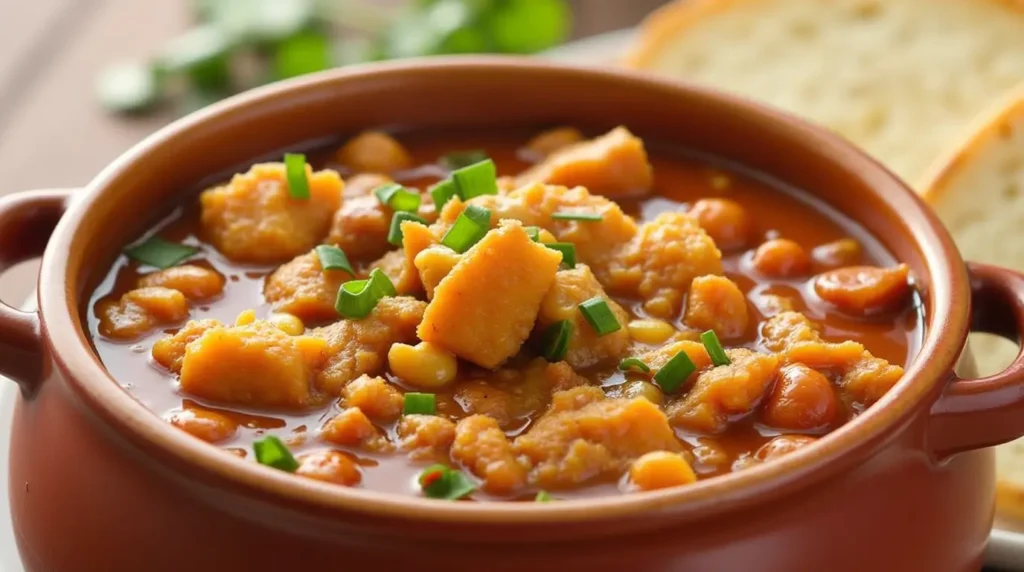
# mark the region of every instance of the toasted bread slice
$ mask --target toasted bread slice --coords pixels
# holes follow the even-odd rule
[[[975,121],[966,137],[943,156],[919,183],[925,198],[935,209],[952,233],[965,259],[989,263],[1024,270],[1024,241],[1019,240],[1024,221],[1024,84]],[[1001,516],[1024,522],[1024,439],[997,448],[997,506]],[[1003,370],[1017,355],[1017,346],[1005,340],[972,335],[971,343],[980,374],[989,375]]]
[[[626,65],[747,95],[815,121],[852,140],[912,184],[919,179],[938,154],[958,138],[972,118],[1024,77],[1024,0],[678,0],[653,13],[643,25],[634,49],[626,58]]]

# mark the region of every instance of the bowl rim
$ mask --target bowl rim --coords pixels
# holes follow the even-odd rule
[[[504,56],[447,56],[352,66],[265,86],[233,97],[169,124],[126,151],[98,174],[72,204],[53,233],[42,260],[38,294],[42,331],[54,362],[76,394],[117,433],[176,471],[234,486],[258,498],[298,508],[303,506],[385,518],[456,524],[592,523],[670,510],[677,519],[702,519],[774,499],[848,469],[889,441],[938,396],[962,349],[968,332],[969,282],[964,264],[948,233],[919,197],[887,169],[845,140],[799,118],[752,101],[682,82],[675,82],[642,73]],[[234,109],[263,106],[306,90],[328,90],[339,82],[356,82],[374,76],[391,78],[485,72],[530,74],[539,78],[553,74],[631,83],[636,90],[670,90],[716,100],[744,113],[758,115],[808,138],[809,142],[832,151],[832,158],[857,175],[888,204],[899,198],[902,217],[915,220],[915,233],[907,238],[917,244],[929,272],[929,312],[925,312],[925,334],[917,355],[898,384],[865,413],[814,443],[772,462],[674,489],[547,503],[455,503],[338,486],[293,476],[234,457],[173,427],[132,397],[109,375],[91,347],[78,307],[74,307],[76,275],[65,256],[88,214],[103,200],[104,188],[125,169],[199,124],[218,121]]]

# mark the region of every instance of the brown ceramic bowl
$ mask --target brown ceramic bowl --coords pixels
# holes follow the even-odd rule
[[[966,380],[954,373],[972,327],[1017,339],[1024,328],[1024,277],[1008,270],[964,263],[938,220],[907,187],[884,168],[835,136],[766,107],[710,91],[623,72],[580,69],[507,58],[442,59],[352,68],[261,89],[198,112],[158,132],[116,160],[81,192],[33,191],[0,199],[0,259],[6,264],[44,251],[36,314],[0,305],[0,368],[23,388],[14,419],[10,467],[10,496],[20,550],[28,570],[81,571],[415,569],[517,570],[558,569],[829,571],[978,571],[993,516],[994,464],[988,446],[1024,435],[1024,360],[991,379]],[[307,481],[234,458],[169,426],[120,389],[91,350],[83,322],[83,303],[123,244],[157,219],[176,194],[207,176],[292,144],[384,124],[435,129],[529,125],[554,122],[601,127],[625,124],[636,133],[726,157],[813,193],[858,221],[914,270],[926,317],[926,339],[902,381],[865,414],[814,444],[775,462],[676,489],[583,501],[496,504],[447,502],[394,496]]]

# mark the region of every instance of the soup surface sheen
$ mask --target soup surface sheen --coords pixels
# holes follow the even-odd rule
[[[477,307],[527,306],[528,339],[496,368],[480,366],[496,351],[492,343],[475,351],[432,340],[458,374],[429,388],[396,374],[395,359],[429,370],[430,364],[413,347],[403,358],[390,342],[418,343],[417,335],[398,334],[373,356],[361,355],[348,338],[350,367],[384,379],[384,385],[367,384],[368,393],[390,391],[385,409],[395,409],[406,391],[432,394],[444,426],[433,433],[398,428],[409,416],[369,411],[370,430],[351,418],[332,436],[325,426],[352,404],[339,394],[352,380],[331,384],[318,377],[325,366],[322,355],[300,372],[311,393],[303,406],[261,399],[267,388],[189,391],[177,374],[154,358],[153,345],[179,331],[188,320],[216,319],[227,327],[273,316],[289,334],[317,337],[316,329],[348,318],[281,320],[282,294],[271,294],[270,275],[295,254],[267,263],[225,256],[202,213],[212,205],[190,197],[149,234],[199,249],[185,264],[215,271],[223,280],[222,290],[208,296],[188,293],[187,317],[160,315],[167,308],[146,298],[128,299],[157,269],[121,254],[93,295],[86,313],[95,348],[111,375],[147,408],[197,436],[253,461],[253,442],[277,435],[301,462],[317,466],[298,470],[299,475],[404,495],[422,495],[421,473],[435,462],[460,470],[477,489],[467,497],[476,500],[533,500],[540,490],[556,499],[611,494],[686,484],[771,460],[848,422],[895,383],[918,347],[922,319],[906,273],[876,240],[836,211],[806,195],[717,160],[648,142],[644,152],[654,177],[649,189],[618,189],[610,182],[606,193],[639,228],[618,241],[614,229],[590,232],[615,217],[607,203],[580,202],[561,210],[605,213],[601,222],[545,219],[539,241],[577,242],[579,278],[559,297],[551,293],[561,283],[552,269],[516,275],[514,255],[500,274],[520,277],[509,292],[491,269],[458,295],[462,309],[447,310],[446,319],[473,321]],[[345,181],[341,210],[362,204],[367,216],[350,215],[342,232],[364,223],[376,229],[341,241],[360,278],[395,246],[381,243],[380,221],[389,222],[392,214],[371,191],[384,180],[367,178],[361,168],[382,160],[391,180],[424,192],[419,213],[432,222],[437,216],[427,189],[450,175],[441,157],[456,151],[481,150],[496,163],[498,176],[516,177],[544,160],[547,145],[527,142],[534,133],[410,132],[393,135],[408,156],[388,165],[390,150],[355,139],[341,149],[319,149],[308,154],[313,169],[335,169]],[[709,237],[696,226],[685,234],[653,233],[632,254],[665,259],[664,250],[683,245],[682,253],[662,269],[695,268],[668,290],[647,289],[632,268],[614,261],[663,213],[688,213],[711,235],[721,252],[721,273],[736,286],[703,274],[689,245]],[[575,335],[590,336],[570,347],[573,365],[537,357],[551,319],[545,311],[573,323]],[[625,310],[618,331],[601,337],[572,307],[595,293]],[[178,351],[188,376],[216,361],[246,360],[231,340],[217,342],[224,358],[197,355],[209,332]],[[699,369],[672,391],[664,391],[651,376],[682,348]],[[708,362],[698,334],[714,329],[733,363],[716,367]],[[598,154],[596,173],[570,171],[559,180],[611,181],[617,158]],[[401,254],[393,254],[384,269],[401,291]],[[618,364],[626,357],[640,357],[653,371],[621,371]],[[543,306],[521,300],[543,274]],[[260,365],[244,375],[254,378],[293,375],[288,367],[262,375]],[[428,302],[418,279],[410,289],[416,299]],[[463,426],[460,421],[474,413],[492,418]],[[342,354],[346,347],[295,351]],[[502,196],[528,183],[500,184]],[[466,266],[474,248],[462,255],[446,254]],[[479,197],[468,202],[488,206],[497,197]],[[603,400],[587,386],[603,390],[607,409],[594,405]],[[353,277],[336,272],[332,288]],[[803,329],[803,314],[821,335]],[[592,266],[601,284],[595,283],[582,263]],[[263,353],[272,354],[278,342],[269,341]],[[314,245],[330,240],[316,235]]]

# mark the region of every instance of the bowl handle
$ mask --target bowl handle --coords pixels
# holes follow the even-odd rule
[[[41,256],[52,232],[66,209],[74,189],[48,189],[15,193],[0,198],[0,274],[19,262]],[[42,378],[42,345],[38,312],[21,311],[0,300],[0,374],[9,377],[18,383],[25,392],[32,392]]]
[[[931,408],[931,418],[927,436],[929,449],[940,458],[963,451],[991,446],[1010,441],[1024,436],[1024,350],[1020,350],[1013,362],[1003,371],[994,375],[977,379],[962,379],[955,375],[942,395]],[[1020,344],[1024,333],[1024,274],[996,266],[968,262],[968,269],[971,279],[971,308],[972,330],[996,334]]]

